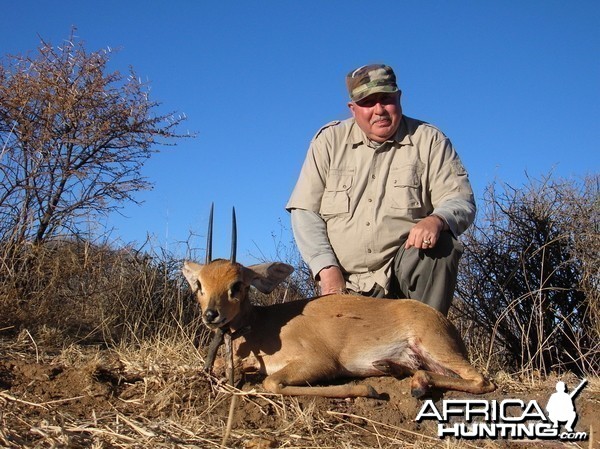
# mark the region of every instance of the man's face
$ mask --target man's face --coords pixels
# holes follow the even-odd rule
[[[380,143],[384,142],[394,135],[400,123],[402,116],[402,110],[400,104],[401,91],[394,93],[379,93],[373,94],[357,102],[350,102],[348,105],[358,125],[372,141]]]

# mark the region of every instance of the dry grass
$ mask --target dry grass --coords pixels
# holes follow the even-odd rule
[[[74,238],[54,240],[40,245],[23,244],[0,249],[0,328],[17,333],[22,329],[28,329],[41,343],[60,345],[67,343],[118,345],[126,342],[132,344],[167,333],[187,332],[191,329],[203,330],[198,321],[198,309],[179,276],[179,261],[174,257],[160,253],[141,253],[131,248],[114,248],[107,243],[95,244]],[[203,337],[192,334],[197,340]]]
[[[377,378],[374,385],[390,394],[388,402],[361,398],[346,401],[320,398],[287,398],[265,393],[257,376],[240,379],[236,389],[202,371],[208,334],[199,321],[199,311],[179,273],[180,260],[161,251],[141,251],[73,239],[61,239],[37,245],[0,246],[0,446],[10,448],[196,448],[224,447],[239,448],[422,448],[519,447],[516,442],[438,440],[431,423],[414,423],[419,403],[408,395],[407,381]],[[598,299],[598,233],[576,235],[577,253],[567,262],[579,261],[581,284],[572,288],[579,301],[577,326],[570,326],[570,314],[560,314],[548,332],[530,332],[557,310],[551,301],[542,302],[545,287],[533,285],[512,299],[507,295],[500,309],[485,301],[456,301],[451,315],[466,343],[473,363],[500,387],[486,398],[499,400],[512,397],[546,400],[559,378],[573,387],[584,374],[590,381],[580,396],[582,420],[588,428],[600,429],[597,412],[600,402]],[[314,290],[314,284],[295,285],[312,282],[303,266],[289,288],[254,299],[262,304],[297,298]],[[565,340],[572,350],[567,354],[581,370],[575,375],[559,363],[549,369],[540,356],[565,352],[556,342]],[[464,269],[465,289],[476,293],[488,278],[481,280],[482,271]],[[509,329],[519,334],[512,353],[504,339]],[[538,312],[516,316],[525,301]],[[496,256],[495,242],[488,242],[491,251],[470,254]],[[499,333],[494,330],[506,325],[509,316],[513,327]],[[533,344],[527,340],[529,335],[543,336]],[[597,215],[591,214],[590,223],[597,223]]]
[[[490,441],[438,440],[431,425],[414,423],[418,403],[408,395],[408,381],[389,380],[380,384],[393,394],[388,402],[361,398],[352,400],[332,400],[321,398],[291,398],[265,393],[257,378],[248,378],[235,388],[201,371],[205,360],[191,339],[181,333],[169,336],[165,334],[145,340],[136,345],[128,344],[106,348],[75,344],[59,349],[37,342],[29,331],[23,331],[14,339],[0,339],[0,353],[8,355],[0,358],[0,446],[10,448],[46,447],[93,448],[276,448],[432,448],[521,447],[516,444]],[[494,375],[501,397],[539,398],[551,391],[558,377],[525,378],[501,372]],[[586,399],[593,408],[600,404],[600,378],[593,378],[586,389]],[[222,445],[227,426],[232,395],[237,398],[227,442]],[[562,375],[561,379],[572,385],[578,380],[572,375]]]
[[[32,373],[22,379],[13,379],[11,389],[0,389],[0,444],[4,447],[65,447],[166,448],[221,447],[232,394],[238,398],[231,433],[224,447],[265,448],[367,448],[378,447],[439,448],[440,440],[432,436],[428,429],[412,430],[405,424],[392,424],[361,413],[360,401],[335,401],[299,398],[287,398],[262,392],[260,385],[245,385],[243,390],[231,387],[201,371],[203,358],[187,340],[151,341],[135,349],[131,347],[109,350],[72,345],[55,354],[43,351],[36,354],[34,341],[23,335],[11,343],[3,342],[2,352],[10,352],[13,362],[23,374],[34,366],[46,366],[60,372],[52,379],[38,372],[38,389],[24,384],[36,377]],[[478,444],[455,441],[444,445],[453,448],[482,447]],[[70,381],[68,386],[60,383],[61,376]],[[489,442],[487,447],[502,447]],[[51,399],[60,393],[63,397]]]

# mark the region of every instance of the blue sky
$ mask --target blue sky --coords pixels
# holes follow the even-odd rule
[[[181,130],[198,133],[196,138],[181,140],[176,147],[165,148],[148,161],[143,172],[156,187],[137,196],[144,204],[123,209],[124,216],[113,215],[99,225],[114,228],[109,238],[122,242],[143,242],[149,233],[154,245],[183,255],[188,247],[202,252],[210,202],[216,202],[215,256],[229,256],[230,208],[237,208],[239,240],[238,258],[245,263],[255,263],[258,256],[275,257],[275,242],[290,243],[289,218],[283,208],[293,187],[312,136],[327,121],[349,117],[344,77],[349,70],[368,63],[383,62],[394,67],[403,93],[404,114],[435,124],[451,138],[470,174],[477,198],[482,197],[485,186],[496,179],[517,186],[524,182],[526,172],[535,178],[553,171],[558,176],[575,178],[598,171],[600,164],[600,1],[399,1],[382,3],[351,1],[181,1],[22,1],[5,4],[0,19],[0,54],[17,54],[36,49],[41,37],[55,45],[68,38],[72,25],[89,52],[108,47],[121,49],[111,59],[112,68],[126,73],[129,66],[152,85],[151,99],[162,102],[161,111],[179,111],[188,117]]]

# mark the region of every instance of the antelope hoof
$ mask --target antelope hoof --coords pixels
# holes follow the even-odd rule
[[[380,399],[381,397],[381,395],[370,385],[366,384],[365,386],[367,389],[367,393],[366,397],[376,399]]]
[[[425,372],[421,371],[417,371],[412,379],[411,386],[411,395],[416,398],[420,399],[428,394],[432,385],[431,384],[431,380],[429,376]]]
[[[416,388],[412,387],[414,388],[411,388],[411,395],[417,399],[420,399],[427,395],[429,391],[427,388],[424,388],[420,387]]]

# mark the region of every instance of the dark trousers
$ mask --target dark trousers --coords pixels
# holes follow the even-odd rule
[[[362,293],[368,296],[394,298],[409,298],[418,300],[435,308],[447,316],[455,291],[459,260],[463,252],[463,245],[449,232],[442,232],[435,247],[430,249],[421,249],[411,248],[405,251],[403,242],[394,259],[393,266],[393,276],[388,294],[384,294],[384,289],[377,285],[370,292]]]

